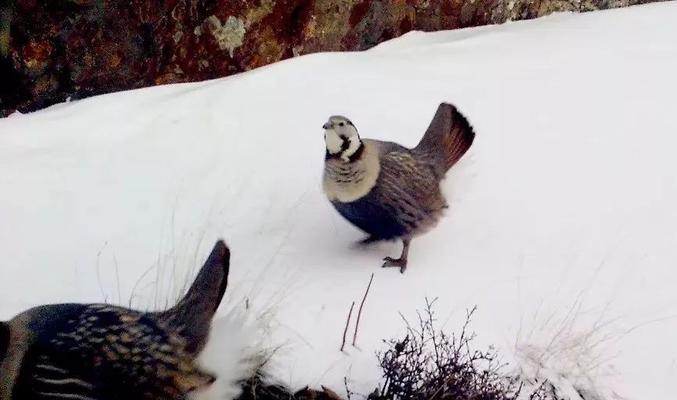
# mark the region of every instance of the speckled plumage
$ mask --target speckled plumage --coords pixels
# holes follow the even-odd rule
[[[433,172],[432,166],[418,159],[407,149],[396,144],[366,140],[362,140],[365,146],[377,149],[379,156],[379,174],[373,186],[367,194],[353,201],[345,202],[333,199],[332,203],[339,213],[355,225],[375,238],[385,240],[389,240],[416,234],[434,225],[446,204],[439,187],[439,182]]]
[[[174,307],[164,312],[146,313],[104,304],[64,304],[40,306],[24,312],[0,326],[0,400],[52,400],[56,399],[105,400],[122,399],[137,400],[183,400],[194,390],[208,386],[214,381],[214,377],[198,368],[194,362],[206,342],[212,318],[224,293],[228,275],[229,251],[223,242],[218,242],[187,295]]]
[[[403,272],[406,267],[409,241],[430,229],[437,223],[447,205],[440,188],[440,182],[448,171],[468,150],[474,139],[474,132],[465,118],[450,104],[441,104],[422,140],[415,148],[409,149],[395,143],[359,138],[357,131],[349,120],[343,125],[336,127],[346,117],[334,117],[325,125],[325,129],[339,131],[330,134],[340,138],[344,137],[359,141],[363,144],[354,154],[346,154],[345,150],[332,154],[328,149],[325,161],[323,185],[326,195],[338,212],[349,221],[371,236],[366,241],[402,239],[404,243],[403,255],[399,260],[387,259],[385,263],[400,267]]]

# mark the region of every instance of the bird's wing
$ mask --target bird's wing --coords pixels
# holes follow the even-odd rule
[[[401,223],[413,230],[422,221],[427,218],[429,213],[444,208],[445,202],[439,190],[439,182],[433,171],[432,166],[419,160],[410,151],[392,151],[381,155],[380,164],[380,172],[377,184],[381,203],[397,216]]]
[[[48,393],[61,393],[63,398],[99,399],[111,396],[118,398],[135,398],[137,393],[149,393],[158,399],[171,393],[173,399],[196,388],[208,386],[215,378],[199,370],[193,363],[193,359],[185,350],[183,341],[155,323],[154,319],[144,314],[107,305],[58,305],[44,307],[47,313],[65,312],[65,314],[33,322],[40,329],[34,332],[34,341],[22,356],[22,365],[14,386],[18,398],[48,400]],[[120,380],[131,385],[119,385]]]

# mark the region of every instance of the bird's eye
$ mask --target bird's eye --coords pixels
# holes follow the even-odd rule
[[[339,126],[343,126],[346,124],[344,122],[340,122],[339,125]]]

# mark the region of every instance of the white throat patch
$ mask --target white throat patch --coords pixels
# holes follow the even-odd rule
[[[344,140],[332,129],[325,130],[325,141],[327,150],[330,154],[335,155],[340,153],[340,157],[343,161],[348,162],[350,161],[350,157],[357,152],[361,144],[360,136],[354,135],[347,139],[349,144],[347,148],[342,151]]]
[[[368,194],[376,184],[378,178],[380,173],[380,165],[379,161],[378,150],[371,141],[363,142],[364,148],[363,152],[359,159],[352,162],[345,162],[341,159],[331,158],[325,160],[325,166],[323,180],[323,189],[329,200],[334,201],[336,200],[344,203],[354,201]]]
[[[329,153],[333,155],[338,154],[341,150],[343,142],[337,133],[333,129],[329,129],[325,131],[325,139],[326,147]]]

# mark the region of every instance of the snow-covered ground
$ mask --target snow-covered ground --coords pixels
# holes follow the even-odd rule
[[[228,299],[233,303],[247,297],[251,305],[274,312],[272,343],[283,343],[276,359],[277,378],[292,385],[323,384],[341,390],[346,375],[355,391],[370,392],[379,376],[374,352],[382,347],[381,340],[403,332],[399,311],[408,317],[425,305],[425,297],[439,297],[436,310],[448,330],[459,328],[468,307],[479,306],[472,327],[478,333],[477,346],[495,344],[513,367],[534,368],[527,361],[539,360],[555,380],[559,373],[592,377],[608,398],[673,399],[677,370],[677,108],[677,3],[670,2],[583,15],[561,14],[538,20],[450,32],[412,33],[362,53],[318,54],[295,59],[216,81],[151,88],[96,97],[0,120],[0,249],[1,264],[0,319],[36,304],[67,301],[120,303],[153,309],[173,300],[219,236],[226,239],[233,253]],[[474,125],[478,136],[472,149],[444,183],[452,208],[435,230],[413,242],[406,274],[379,268],[382,256],[399,254],[399,244],[386,243],[364,251],[351,245],[363,235],[343,220],[323,197],[320,183],[324,152],[322,125],[330,114],[344,114],[354,121],[362,136],[416,144],[441,100],[455,103]],[[350,302],[359,302],[372,272],[376,276],[363,312],[357,347],[338,352]]]

